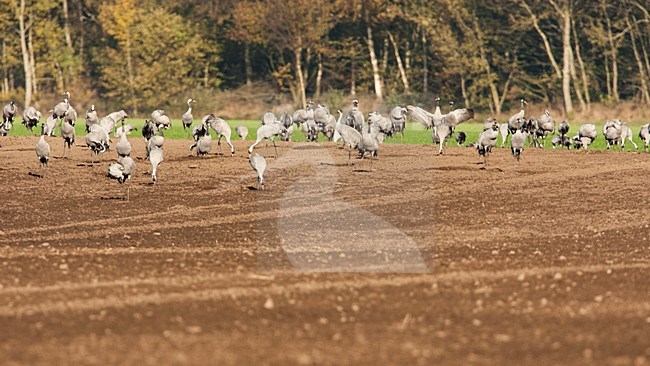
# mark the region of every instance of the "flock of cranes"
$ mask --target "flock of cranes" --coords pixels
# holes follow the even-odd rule
[[[258,175],[258,188],[264,189],[265,158],[253,150],[264,141],[271,142],[278,157],[276,139],[290,142],[295,128],[299,128],[309,141],[317,141],[320,134],[329,141],[342,141],[344,147],[348,149],[348,165],[355,150],[360,158],[369,157],[371,171],[373,159],[378,156],[380,146],[386,138],[404,134],[407,119],[420,123],[428,129],[432,129],[432,142],[439,145],[438,155],[444,154],[444,146],[453,138],[462,146],[468,137],[463,131],[456,132],[457,126],[475,117],[474,109],[464,108],[455,109],[452,101],[449,113],[443,114],[440,105],[440,98],[436,98],[434,113],[412,105],[394,107],[386,117],[374,111],[366,116],[360,111],[358,99],[353,100],[350,110],[345,113],[339,109],[335,117],[325,105],[315,105],[311,100],[305,109],[300,109],[291,114],[286,111],[279,117],[270,112],[265,113],[256,132],[256,140],[248,149],[249,163]],[[567,121],[562,122],[556,127],[556,123],[548,109],[536,119],[526,115],[526,101],[521,99],[521,110],[503,123],[494,118],[485,119],[483,129],[476,142],[468,142],[467,147],[474,147],[487,166],[488,156],[501,136],[501,148],[505,147],[508,136],[513,157],[519,160],[526,146],[544,147],[550,135],[552,147],[580,148],[587,149],[598,136],[595,124],[583,124],[573,138],[568,136],[569,126]],[[107,176],[121,183],[127,183],[127,200],[130,192],[130,179],[136,171],[136,162],[130,157],[132,148],[127,135],[138,128],[124,122],[129,116],[123,109],[100,118],[93,104],[85,116],[86,130],[85,143],[91,152],[93,163],[111,148],[110,133],[120,140],[115,145],[117,161],[109,165]],[[41,135],[35,148],[38,159],[43,168],[47,168],[51,151],[45,136],[52,136],[58,125],[64,142],[63,158],[70,154],[75,141],[75,126],[77,113],[70,103],[70,92],[65,92],[63,101],[55,105],[41,126]],[[192,105],[197,102],[191,98],[187,100],[188,109],[181,117],[182,126],[195,141],[188,149],[203,157],[212,150],[212,130],[216,135],[219,154],[223,154],[221,144],[223,138],[229,147],[231,156],[235,156],[235,149],[231,141],[232,129],[226,121],[212,114],[205,115],[193,129]],[[150,162],[153,185],[157,180],[157,171],[163,161],[164,131],[171,128],[172,122],[163,110],[154,110],[140,131],[146,142],[146,159]],[[607,148],[619,144],[624,148],[626,140],[638,148],[632,137],[632,131],[627,124],[619,120],[607,120],[603,126],[602,133],[607,143]],[[17,113],[17,106],[12,101],[3,107],[3,120],[0,126],[0,135],[6,135],[11,129]],[[32,106],[23,111],[23,123],[30,132],[40,123],[43,115]],[[647,149],[650,142],[650,125],[642,125],[639,135]],[[235,128],[235,132],[243,141],[249,132],[246,126],[240,125]]]

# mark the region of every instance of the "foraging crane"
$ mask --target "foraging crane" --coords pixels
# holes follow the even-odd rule
[[[45,169],[46,168],[50,158],[50,147],[45,138],[45,134],[42,133],[35,147],[36,154],[40,163],[41,167]]]
[[[514,158],[518,161],[520,160],[522,152],[523,152],[527,138],[527,133],[521,130],[517,130],[512,136],[510,143],[511,143],[511,151]]]
[[[235,151],[234,147],[231,142],[231,138],[232,130],[228,123],[224,120],[215,116],[214,114],[210,114],[203,117],[202,124],[207,124],[214,130],[217,135],[218,139],[219,154],[223,155],[221,148],[221,140],[223,136],[230,147],[231,151],[231,157],[234,157]]]
[[[595,124],[583,124],[580,128],[577,134],[574,138],[574,146],[580,147],[587,149],[590,144],[596,139],[597,135],[597,130]],[[579,144],[576,144],[576,140],[580,142]]]
[[[127,188],[127,201],[131,200],[130,199],[130,187],[131,177],[135,174],[136,168],[136,163],[131,157],[127,156],[123,157],[122,156],[117,159],[117,162],[109,165],[108,170],[108,178],[114,179],[118,181],[118,183],[122,184],[128,181]]]
[[[275,151],[275,157],[278,158],[277,148],[274,138],[278,136],[283,137],[286,133],[286,128],[282,125],[278,123],[268,125],[264,125],[258,128],[257,133],[257,137],[256,142],[249,147],[248,152],[250,157],[254,149],[261,141],[266,140],[271,140],[273,144]]]
[[[283,111],[283,113],[280,118],[279,120],[282,125],[286,128],[288,129],[292,126],[293,122],[291,115],[286,111]]]
[[[476,146],[479,156],[484,156],[484,160],[486,167],[488,164],[487,159],[491,151],[496,145],[497,140],[499,132],[499,125],[496,119],[493,123],[491,128],[484,131],[479,135],[478,141]]]
[[[165,114],[164,110],[163,110],[157,109],[159,110],[154,110],[151,115],[151,120],[155,123],[157,128],[160,129],[167,129],[171,128],[172,123],[169,117]]]
[[[115,128],[117,124],[122,123],[127,117],[128,119],[128,114],[123,110],[118,111],[110,113],[110,114],[100,119],[98,125],[100,126],[108,133],[112,132]]]
[[[638,150],[638,145],[634,143],[631,130],[627,124],[618,119],[611,121],[606,121],[603,127],[603,133],[606,139],[607,143],[607,149],[609,149],[612,144],[615,145],[621,142],[621,149],[625,149],[625,140],[627,139],[635,148],[635,150]]]
[[[560,134],[562,142],[563,141],[565,140],[565,136],[568,134],[570,127],[567,121],[565,119],[558,127],[558,133]]]
[[[76,110],[70,105],[68,105],[68,109],[63,119],[63,121],[68,123],[72,126],[73,126],[77,123],[76,122],[78,115]]]
[[[340,110],[338,110],[339,118],[336,124],[336,132],[342,139],[344,143],[344,146],[347,146],[349,150],[349,159],[348,164],[352,163],[351,162],[351,153],[353,149],[359,149],[361,142],[361,133],[354,128],[350,126],[343,123],[343,112]]]
[[[235,129],[236,134],[242,139],[240,140],[245,140],[248,134],[248,129],[246,126],[242,125],[238,125]]]
[[[146,142],[147,141],[148,142],[151,138],[152,137],[158,133],[158,129],[155,124],[151,121],[149,120],[145,120],[145,122],[142,128],[142,134]]]
[[[276,119],[275,115],[272,112],[268,111],[263,115],[261,122],[262,125],[270,125],[275,123],[279,123]]]
[[[461,131],[456,134],[456,141],[458,145],[459,146],[465,145],[464,144],[465,142],[467,137],[465,132]]]
[[[528,103],[524,100],[526,99],[521,99],[520,103],[521,103],[521,111],[515,114],[510,117],[508,123],[509,127],[509,131],[512,135],[513,134],[517,131],[515,130],[521,129],[521,121],[526,121],[524,120],[525,116],[525,108],[527,104]]]
[[[642,126],[641,127],[638,137],[644,142],[644,150],[647,150],[650,144],[650,124],[646,124]]]
[[[265,189],[265,184],[263,176],[267,166],[266,159],[262,156],[256,153],[249,158],[249,162],[254,171],[256,171],[258,175],[258,189]]]
[[[90,126],[94,124],[98,124],[99,122],[99,118],[96,110],[95,109],[95,104],[91,105],[91,109],[86,111],[85,121],[86,125],[86,132],[87,134],[90,130]]]
[[[67,147],[69,153],[71,156],[71,147],[74,143],[75,139],[75,130],[73,125],[69,121],[65,120],[64,121],[61,126],[61,135],[64,141],[63,152],[64,159],[66,155],[65,152]]]
[[[56,119],[63,119],[66,115],[68,112],[70,105],[69,101],[70,99],[70,93],[67,91],[60,95],[66,96],[63,101],[55,105],[55,106],[52,111],[52,116]]]
[[[188,110],[181,116],[182,123],[184,130],[188,130],[191,126],[193,122],[192,108],[192,104],[197,102],[191,98],[187,100]]]
[[[541,116],[537,118],[536,122],[534,140],[538,147],[546,147],[546,140],[548,135],[552,135],[555,131],[555,121],[548,110],[545,110]],[[539,144],[537,141],[538,137],[543,139],[543,144]]]
[[[306,109],[301,109],[297,110],[293,113],[292,120],[299,128],[301,124],[302,124],[309,119],[314,119],[314,113],[313,109],[314,103],[311,99],[307,104]]]
[[[196,149],[197,156],[202,156],[207,154],[210,152],[212,144],[212,138],[209,129],[208,125],[204,124],[199,125],[201,126],[196,126],[193,130],[193,137],[196,142],[189,147],[189,151]]]
[[[85,140],[86,144],[94,155],[96,157],[104,153],[107,149],[105,138],[106,138],[106,134],[102,127],[98,125],[92,125],[90,132],[86,135]],[[94,157],[92,161],[94,164]]]
[[[42,116],[41,112],[37,111],[34,107],[31,106],[24,110],[22,123],[33,135],[34,133],[33,128],[37,126]]]

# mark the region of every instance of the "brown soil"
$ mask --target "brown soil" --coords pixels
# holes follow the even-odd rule
[[[0,215],[0,364],[513,364],[650,364],[650,189],[650,154],[591,151],[526,151],[518,164],[505,149],[492,153],[486,170],[473,149],[449,148],[446,156],[436,157],[432,146],[383,145],[378,161],[356,160],[348,167],[347,152],[332,144],[280,144],[279,159],[270,158],[274,148],[260,149],[269,162],[266,191],[255,191],[256,178],[243,154],[247,145],[236,141],[237,157],[189,157],[188,141],[166,140],[158,184],[152,186],[141,138],[131,138],[138,166],[127,203],[123,186],[105,176],[112,150],[101,164],[91,165],[89,151],[75,145],[71,160],[60,159],[62,140],[50,139],[54,156],[47,171],[39,168],[33,147],[38,139],[13,137],[0,140],[0,181],[3,193]]]

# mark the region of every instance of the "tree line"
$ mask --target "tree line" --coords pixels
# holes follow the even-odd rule
[[[567,114],[591,109],[592,103],[616,103],[624,99],[650,105],[650,0],[199,0],[176,1],[128,0],[0,0],[0,19],[2,50],[1,91],[4,99],[17,99],[27,106],[67,90],[87,100],[96,99],[129,109],[133,113],[177,103],[198,90],[206,96],[218,90],[264,86],[291,97],[296,107],[304,107],[310,98],[318,98],[324,93],[373,94],[377,100],[422,102],[437,94],[498,115],[520,98],[561,106]]]

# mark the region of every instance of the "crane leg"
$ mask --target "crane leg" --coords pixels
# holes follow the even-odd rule
[[[275,140],[272,140],[275,151],[275,157],[277,160],[278,156],[277,147],[275,143]]]

